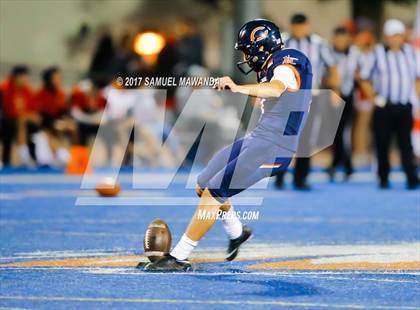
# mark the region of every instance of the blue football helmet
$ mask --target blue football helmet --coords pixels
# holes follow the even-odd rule
[[[281,49],[284,47],[279,28],[271,21],[264,19],[255,19],[248,22],[242,26],[238,33],[238,38],[234,48],[241,51],[245,54],[245,60],[237,63],[238,68],[243,74],[248,74],[252,71],[258,72],[261,71],[264,64],[267,60],[270,54],[277,50]],[[248,71],[244,70],[242,66],[246,64],[251,68]]]

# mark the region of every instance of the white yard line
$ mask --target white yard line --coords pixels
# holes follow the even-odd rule
[[[231,300],[227,299],[223,300],[210,300],[188,299],[162,299],[140,298],[122,298],[100,297],[87,297],[53,296],[21,296],[1,295],[0,299],[5,300],[48,301],[73,302],[97,302],[101,303],[105,302],[116,303],[152,303],[175,304],[198,304],[229,305],[252,305],[259,306],[270,305],[282,307],[308,307],[317,308],[321,307],[328,308],[359,309],[419,309],[416,307],[396,305],[397,306],[383,305],[345,304],[311,303],[309,302],[292,302],[277,300]]]

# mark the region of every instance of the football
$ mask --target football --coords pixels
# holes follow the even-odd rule
[[[143,244],[144,248],[144,253],[152,263],[157,260],[169,252],[171,248],[171,243],[172,239],[171,234],[169,227],[166,222],[161,219],[154,219],[149,225],[145,233],[144,238]]]
[[[118,183],[112,178],[104,178],[102,181],[97,184],[96,188],[96,192],[101,196],[106,197],[110,197],[117,196],[119,193],[121,189]]]

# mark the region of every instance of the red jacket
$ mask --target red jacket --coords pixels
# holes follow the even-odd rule
[[[36,95],[35,100],[40,112],[44,113],[49,116],[54,118],[59,116],[63,112],[67,109],[65,94],[62,90],[53,91],[46,88],[41,88]]]
[[[38,108],[35,102],[32,90],[28,87],[16,87],[13,82],[12,78],[3,81],[0,85],[0,89],[2,97],[3,107],[3,112],[5,117],[11,119],[17,119],[30,112],[38,112]]]
[[[106,105],[106,100],[101,91],[98,91],[93,94],[89,94],[83,91],[80,87],[76,86],[73,90],[71,96],[71,107],[77,107],[86,112],[97,112],[104,109]]]

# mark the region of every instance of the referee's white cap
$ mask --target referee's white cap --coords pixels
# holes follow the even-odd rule
[[[384,34],[388,36],[397,35],[403,35],[405,32],[405,26],[400,20],[396,19],[388,19],[384,24],[383,30]]]

